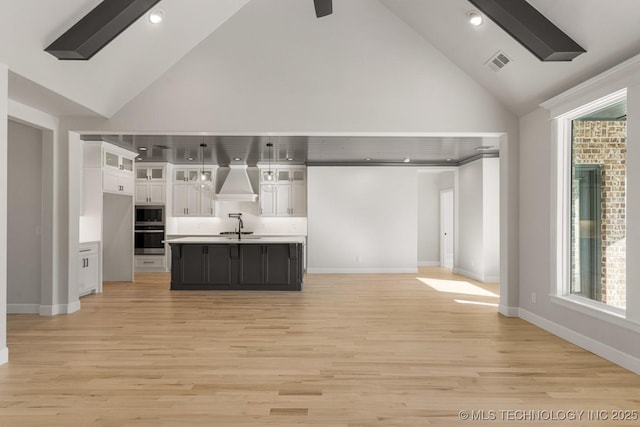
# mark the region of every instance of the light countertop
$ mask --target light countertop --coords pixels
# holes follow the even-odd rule
[[[237,236],[198,236],[174,238],[165,240],[166,243],[185,244],[205,244],[209,243],[214,244],[257,244],[280,243],[305,243],[305,236],[271,236],[249,235],[247,236],[242,236],[242,239],[238,240]]]

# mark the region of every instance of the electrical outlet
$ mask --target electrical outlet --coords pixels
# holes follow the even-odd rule
[[[531,295],[531,302],[535,304],[537,301],[537,297],[535,292],[532,292]]]

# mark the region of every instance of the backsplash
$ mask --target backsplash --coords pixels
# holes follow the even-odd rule
[[[240,211],[243,215],[244,231],[251,231],[256,234],[271,235],[307,235],[307,217],[263,217],[259,215],[259,204],[244,202],[216,202],[216,217],[168,217],[166,223],[166,235],[211,235],[218,234],[223,231],[233,231],[237,226],[237,219],[228,218],[228,213],[236,213]]]

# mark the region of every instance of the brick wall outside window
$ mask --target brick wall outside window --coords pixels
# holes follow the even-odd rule
[[[573,164],[598,164],[602,166],[601,219],[601,280],[602,290],[601,301],[609,305],[625,308],[626,304],[626,264],[625,260],[626,252],[626,121],[573,121],[573,130],[572,159]]]

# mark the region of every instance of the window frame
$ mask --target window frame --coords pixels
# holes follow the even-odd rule
[[[571,293],[571,198],[572,182],[571,178],[572,162],[572,121],[620,101],[627,99],[627,87],[575,108],[552,119],[554,138],[556,142],[556,175],[552,182],[556,189],[555,197],[556,231],[555,248],[551,252],[556,254],[552,264],[556,264],[551,273],[556,275],[552,278],[551,301],[568,308],[606,320],[627,327],[631,327],[626,319],[627,309],[616,307],[585,297]],[[631,329],[638,330],[637,325]]]

